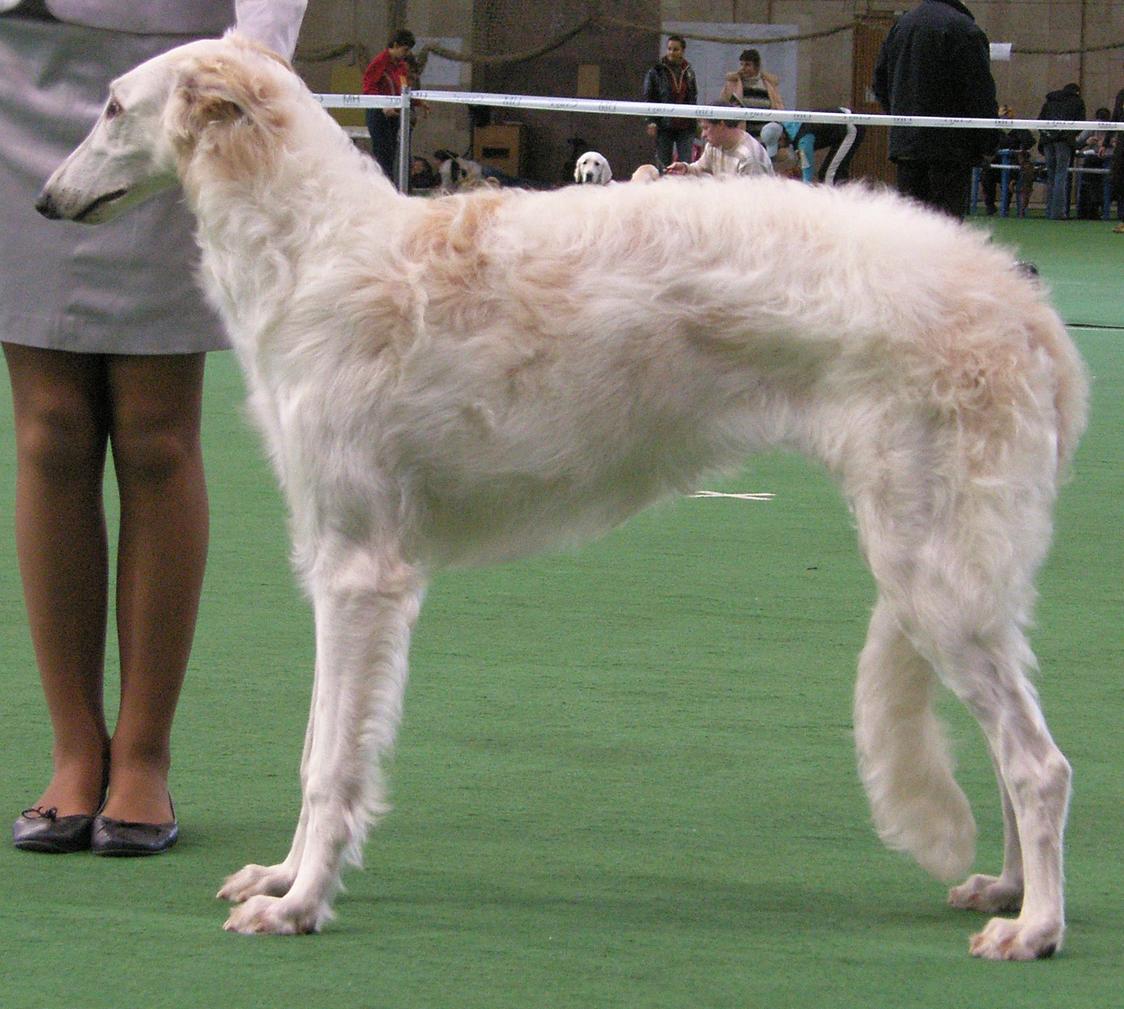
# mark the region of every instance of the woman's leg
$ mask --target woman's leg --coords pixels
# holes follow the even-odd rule
[[[121,524],[118,550],[116,611],[121,663],[121,704],[111,744],[110,789],[104,814],[111,819],[160,824],[172,820],[167,784],[172,723],[192,643],[204,571],[208,536],[208,509],[200,441],[200,420],[205,354],[184,355],[110,356],[107,363],[112,413],[110,440],[121,501]]]
[[[95,813],[100,801],[108,740],[102,696],[107,600],[107,548],[101,488],[109,422],[104,358],[99,356],[3,344],[13,395],[17,464],[15,515],[16,542],[30,633],[54,735],[53,776],[34,806],[57,808],[59,816]]]
[[[1046,174],[1045,215],[1048,219],[1053,219],[1056,212],[1055,203],[1056,199],[1055,194],[1057,175],[1056,152],[1056,145],[1048,142],[1043,145],[1043,154],[1045,162]]]
[[[1069,144],[1058,144],[1059,178],[1058,201],[1060,210],[1058,219],[1068,219],[1070,214],[1070,203],[1071,181],[1069,170],[1072,163],[1072,149]]]
[[[390,181],[396,182],[396,162],[398,131],[398,119],[387,115],[380,109],[369,109],[366,113],[366,121],[372,145],[372,154]]]

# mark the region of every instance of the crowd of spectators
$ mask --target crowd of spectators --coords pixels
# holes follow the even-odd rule
[[[1115,200],[1124,232],[1124,184],[1121,146],[1113,131],[1043,130],[1037,138],[1027,129],[959,129],[902,124],[890,129],[889,153],[900,192],[960,219],[981,195],[988,216],[1013,203],[1020,215],[1025,214],[1036,182],[1045,182],[1045,213],[1048,218],[1094,217],[1104,214],[1103,191]],[[923,0],[896,21],[879,53],[871,89],[886,112],[909,117],[1017,118],[1013,105],[998,106],[987,37],[961,0]],[[784,120],[697,119],[686,115],[651,116],[645,120],[653,165],[641,167],[641,175],[780,174],[829,185],[848,180],[866,129],[850,123],[807,123]],[[687,57],[687,38],[672,33],[663,55],[646,70],[640,98],[649,104],[699,105],[698,77]],[[745,49],[711,105],[783,112],[779,77],[764,67],[759,50]],[[397,95],[418,71],[411,53],[415,37],[405,29],[396,32],[366,70],[363,93]],[[393,175],[398,131],[395,109],[366,111],[373,153],[388,175]],[[1085,105],[1076,82],[1048,92],[1037,118],[1058,121],[1085,121]],[[1122,121],[1121,95],[1117,95],[1114,111],[1098,108],[1095,119]],[[847,106],[834,106],[820,111],[848,114]]]

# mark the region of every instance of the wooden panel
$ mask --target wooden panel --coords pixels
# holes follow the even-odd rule
[[[893,14],[870,14],[856,25],[853,34],[853,74],[851,108],[855,112],[879,114],[883,112],[871,88],[874,70],[882,44],[895,20]],[[888,128],[879,126],[866,127],[865,138],[852,163],[851,176],[875,179],[893,185],[897,179],[895,169],[888,157]]]
[[[330,80],[330,89],[333,94],[361,94],[364,68],[343,64],[332,65]],[[365,116],[362,109],[330,109],[329,113],[343,126],[365,127]]]
[[[577,70],[577,85],[575,93],[575,97],[595,99],[601,97],[600,68],[599,64],[579,64]]]

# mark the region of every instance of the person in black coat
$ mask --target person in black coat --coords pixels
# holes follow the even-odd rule
[[[1069,218],[1069,169],[1072,161],[1078,130],[1042,130],[1039,139],[1039,148],[1046,160],[1047,180],[1047,192],[1046,215],[1048,219],[1063,220]],[[1038,119],[1074,121],[1084,120],[1087,114],[1078,83],[1068,83],[1064,88],[1049,92],[1039,114]]]
[[[994,118],[997,113],[996,86],[990,70],[989,42],[985,33],[977,26],[970,11],[958,0],[922,0],[920,5],[902,16],[894,25],[882,46],[874,73],[873,91],[886,112],[896,115]],[[997,130],[907,126],[890,128],[890,158],[897,164],[898,190],[960,219],[965,215],[969,203],[972,168],[997,147]]]

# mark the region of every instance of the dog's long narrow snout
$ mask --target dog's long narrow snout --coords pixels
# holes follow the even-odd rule
[[[82,223],[99,223],[107,217],[103,209],[118,202],[129,193],[129,188],[119,188],[100,195],[86,203],[80,205],[76,211],[60,206],[48,185],[41,193],[36,202],[35,207],[38,212],[49,220],[71,220]]]
[[[40,194],[37,199],[35,204],[35,208],[38,213],[50,220],[58,220],[62,219],[62,215],[55,203],[52,196],[48,191],[44,190]]]

